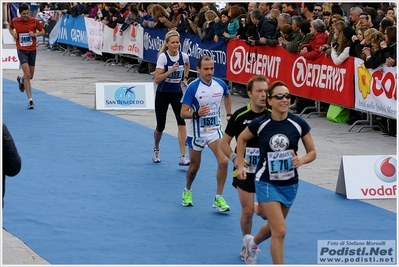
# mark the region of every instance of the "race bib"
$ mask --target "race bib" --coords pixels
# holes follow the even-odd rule
[[[33,38],[28,34],[30,33],[22,33],[24,34],[19,34],[19,41],[21,46],[31,46],[33,43]]]
[[[269,174],[270,180],[281,180],[279,181],[287,180],[292,178],[296,175],[295,174],[292,162],[292,150],[284,150],[286,151],[274,152],[268,152],[267,155],[269,170]]]
[[[179,66],[179,68],[174,72],[169,75],[165,80],[166,82],[171,83],[180,83],[183,76],[184,70],[183,66]],[[168,69],[169,70],[173,67],[169,66]]]
[[[209,131],[213,131],[218,129],[219,125],[219,116],[210,116],[208,117],[201,117],[200,119],[200,123],[201,131],[205,132]]]
[[[245,154],[245,158],[247,162],[247,166],[246,171],[248,173],[255,173],[257,164],[258,164],[260,157],[259,148],[257,148],[247,147],[246,150]]]

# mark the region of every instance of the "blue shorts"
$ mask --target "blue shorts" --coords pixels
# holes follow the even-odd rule
[[[295,199],[297,193],[298,187],[298,183],[286,186],[279,186],[272,184],[268,182],[260,181],[255,181],[255,185],[257,198],[257,202],[271,202],[275,201],[283,204],[288,207],[292,205]]]

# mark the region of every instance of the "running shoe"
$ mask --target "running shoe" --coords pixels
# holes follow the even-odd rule
[[[34,109],[34,104],[33,100],[29,100],[28,105],[28,109]]]
[[[159,163],[161,162],[160,151],[155,149],[154,150],[153,154],[152,159],[154,163]]]
[[[17,79],[19,90],[22,92],[24,92],[25,88],[24,89],[24,84],[20,81],[22,81],[22,78],[19,76],[18,75]]]
[[[183,191],[182,196],[182,205],[185,206],[193,206],[192,195],[192,191]]]
[[[190,164],[189,158],[188,160],[186,156],[181,156],[179,160],[179,165],[182,166],[189,166]]]
[[[252,265],[256,264],[257,260],[258,247],[252,248],[250,247],[250,243],[253,238],[254,237],[248,234],[244,236],[244,242],[245,250],[244,259],[246,264],[250,264]]]
[[[243,244],[240,254],[241,261],[242,259],[244,261],[245,260],[245,256],[246,250],[245,246]]]
[[[215,199],[214,203],[213,204],[213,208],[217,209],[222,212],[225,212],[230,211],[230,208],[222,196],[218,197],[220,198]]]

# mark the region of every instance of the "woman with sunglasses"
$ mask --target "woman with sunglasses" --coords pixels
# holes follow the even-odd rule
[[[286,230],[285,219],[296,196],[299,179],[297,169],[302,165],[312,162],[316,157],[316,153],[314,143],[310,133],[310,126],[300,117],[288,112],[291,96],[290,92],[286,84],[279,80],[269,86],[267,97],[267,107],[273,111],[253,120],[240,135],[237,141],[237,178],[246,180],[246,168],[244,162],[244,154],[247,141],[256,136],[259,138],[260,157],[255,174],[255,183],[258,206],[258,213],[263,219],[268,220],[260,229],[255,236],[248,235],[244,236],[245,253],[244,257],[246,264],[256,264],[258,245],[265,240],[271,237],[270,250],[273,264],[284,264],[284,241]],[[306,151],[304,156],[297,155],[298,144],[301,139]]]

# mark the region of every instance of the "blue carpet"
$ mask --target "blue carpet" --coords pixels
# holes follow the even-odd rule
[[[154,164],[151,159],[153,144],[153,129],[49,95],[33,88],[36,109],[28,111],[26,95],[19,92],[16,82],[3,79],[3,119],[13,136],[22,159],[22,169],[18,176],[7,178],[5,205],[3,212],[3,227],[22,240],[36,252],[52,264],[242,264],[239,255],[242,237],[239,225],[240,207],[236,191],[231,185],[231,177],[226,184],[224,195],[233,210],[228,214],[221,214],[211,208],[216,188],[215,174],[217,165],[209,148],[203,152],[202,166],[193,187],[194,207],[182,207],[180,203],[182,191],[185,185],[185,168],[177,165],[179,155],[177,138],[164,133],[161,143],[162,164]],[[349,200],[330,191],[305,182],[300,182],[299,193],[287,219],[287,233],[285,245],[285,264],[317,264],[317,240],[396,240],[396,214],[359,201]],[[271,264],[268,240],[260,245],[258,264]],[[262,218],[254,217],[253,232],[257,231],[263,222]],[[315,171],[320,168],[315,161]]]

